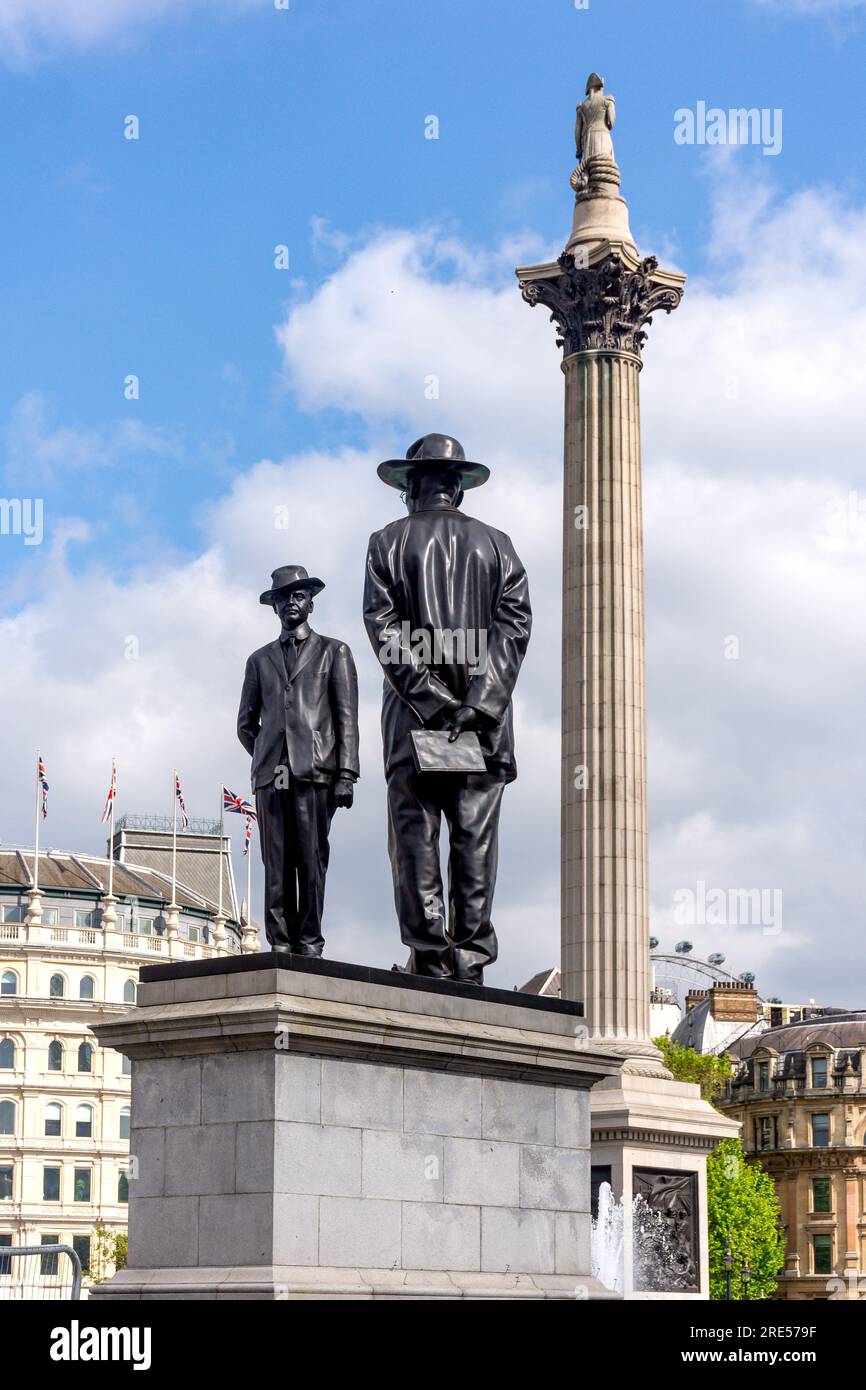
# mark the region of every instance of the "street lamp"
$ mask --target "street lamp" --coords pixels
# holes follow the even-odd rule
[[[732,1277],[733,1259],[732,1255],[730,1238],[728,1237],[726,1244],[726,1251],[723,1262],[724,1264],[726,1284],[726,1300],[731,1302],[732,1294],[731,1283]]]
[[[749,1300],[749,1285],[751,1276],[751,1272],[746,1261],[744,1263],[741,1272],[741,1276],[743,1288],[743,1299]]]

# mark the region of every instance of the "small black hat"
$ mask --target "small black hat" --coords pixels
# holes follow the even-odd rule
[[[463,490],[467,490],[481,485],[487,481],[491,471],[483,464],[466,460],[463,447],[455,438],[435,433],[431,433],[415,441],[407,451],[405,460],[387,460],[379,464],[376,472],[382,481],[397,489],[405,489],[410,473],[452,471],[460,475]]]
[[[271,605],[278,593],[287,593],[293,590],[301,589],[308,590],[313,596],[325,587],[324,582],[317,578],[309,577],[304,567],[295,565],[285,565],[272,572],[272,587],[260,595],[260,603]]]

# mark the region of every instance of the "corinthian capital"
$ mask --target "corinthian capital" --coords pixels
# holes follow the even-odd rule
[[[520,270],[518,274],[522,297],[532,306],[540,303],[547,306],[558,329],[557,345],[562,347],[565,356],[590,349],[627,351],[639,355],[647,336],[644,330],[657,310],[670,313],[682,299],[684,276],[660,270],[655,256],[633,261],[619,251],[609,251],[593,265],[582,264],[580,255],[567,251],[554,264]]]

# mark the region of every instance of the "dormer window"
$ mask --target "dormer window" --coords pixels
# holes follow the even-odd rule
[[[811,1083],[813,1088],[823,1088],[827,1086],[828,1080],[828,1060],[826,1056],[816,1056],[811,1059]]]
[[[769,1061],[761,1061],[758,1065],[758,1087],[759,1091],[765,1092],[769,1090],[770,1086],[770,1065]]]

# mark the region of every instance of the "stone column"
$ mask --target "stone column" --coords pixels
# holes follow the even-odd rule
[[[639,381],[645,326],[655,310],[671,311],[681,300],[684,276],[660,270],[654,257],[639,259],[630,238],[624,204],[611,180],[594,188],[591,170],[589,188],[579,193],[574,228],[565,253],[554,263],[517,271],[525,301],[547,305],[558,328],[565,380],[563,576],[561,924],[563,996],[584,1001],[594,1045],[627,1053],[631,1070],[667,1077],[649,1037],[650,966],[647,849],[643,571]],[[612,204],[603,224],[609,233],[615,216],[621,220],[619,240],[597,236],[605,198]],[[588,205],[593,220],[580,224]]]
[[[637,1195],[665,1221],[676,1206],[682,1218],[670,1223],[670,1268],[650,1274],[639,1228],[625,1224],[625,1298],[704,1298],[708,1297],[706,1157],[720,1139],[737,1136],[740,1125],[714,1111],[695,1085],[672,1080],[649,1036],[650,974],[639,374],[647,327],[654,312],[675,310],[682,297],[685,276],[661,269],[654,257],[639,258],[629,227],[627,206],[619,191],[619,174],[608,136],[600,127],[599,78],[593,73],[578,114],[573,228],[558,260],[516,271],[525,301],[546,306],[557,327],[565,384],[563,563],[561,897],[562,994],[585,1003],[591,1052],[626,1055],[621,1075],[601,1080],[590,1093],[592,1164],[609,1172],[613,1192],[627,1207]],[[607,107],[607,131],[612,127],[613,107]]]
[[[564,997],[583,999],[595,1038],[648,1040],[650,995],[646,856],[646,778],[643,670],[643,602],[638,357],[629,352],[589,350],[565,358],[564,592],[562,712],[562,968]]]

